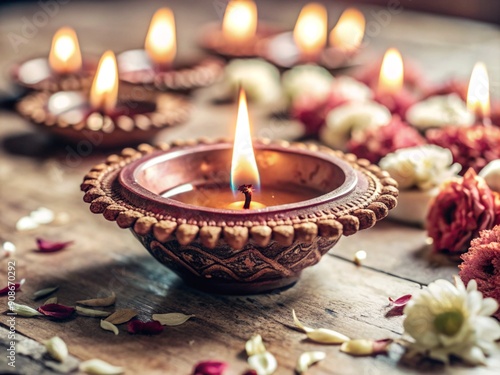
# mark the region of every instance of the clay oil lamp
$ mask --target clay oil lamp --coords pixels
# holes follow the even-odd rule
[[[224,64],[222,60],[212,57],[195,57],[188,59],[178,59],[177,54],[176,25],[173,12],[167,8],[161,8],[153,15],[145,41],[144,49],[129,50],[121,53],[117,56],[121,80],[130,83],[151,86],[164,91],[179,91],[188,92],[194,89],[211,85],[222,75]]]
[[[35,92],[22,99],[18,104],[17,109],[22,115],[52,134],[73,143],[91,140],[94,147],[113,147],[139,143],[150,139],[163,128],[178,124],[186,120],[190,111],[190,104],[181,97],[166,93],[159,93],[137,88],[130,90],[119,90],[117,63],[113,52],[108,51],[103,54],[91,87],[90,92],[84,91]]]
[[[374,225],[396,205],[398,192],[395,181],[385,172],[364,160],[321,146],[281,141],[251,140],[245,96],[240,94],[235,141],[219,140],[180,141],[155,147],[143,143],[137,149],[127,148],[119,154],[109,156],[105,163],[94,166],[84,178],[81,188],[85,193],[84,201],[90,204],[91,211],[117,223],[120,228],[129,228],[152,255],[191,285],[210,292],[238,294],[259,293],[290,286],[298,280],[303,269],[317,263],[336,243],[342,235],[348,236]]]
[[[222,25],[218,23],[213,23],[205,26],[202,31],[199,43],[202,48],[211,53],[228,59],[233,58],[249,58],[259,56],[262,43],[266,38],[277,33],[277,29],[264,23],[258,21],[258,14],[257,7],[254,1],[250,0],[230,0],[225,10]]]
[[[96,64],[92,61],[83,60],[80,49],[77,36],[75,31],[68,27],[63,27],[55,33],[48,58],[42,57],[31,59],[17,65],[12,69],[11,73],[13,81],[20,86],[29,89],[54,92],[60,90],[78,90],[84,87],[89,87],[92,81],[92,76],[95,71]]]
[[[310,3],[303,7],[297,19],[293,32],[287,32],[268,38],[262,50],[262,56],[281,68],[289,68],[299,65],[309,63],[317,64],[330,69],[335,69],[347,66],[358,51],[364,35],[365,23],[364,16],[358,10],[351,8],[345,10],[339,19],[337,25],[333,28],[328,38],[327,11],[323,5],[316,3]]]

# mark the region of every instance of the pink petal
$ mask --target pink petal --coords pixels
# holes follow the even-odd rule
[[[41,306],[37,309],[38,311],[46,316],[48,316],[57,319],[64,319],[68,318],[72,316],[75,310],[73,307],[71,307],[55,303],[51,303],[53,304],[49,304]]]
[[[380,339],[382,340],[378,340],[374,341],[373,346],[373,354],[375,355],[379,354],[383,354],[387,352],[388,347],[393,341],[393,339]]]
[[[0,290],[0,296],[4,296],[9,294],[7,293],[10,291],[16,291],[20,289],[22,284],[20,283],[13,283],[15,284],[11,284],[5,287]]]
[[[62,250],[69,246],[73,244],[74,241],[61,242],[55,241],[46,240],[39,238],[36,239],[38,250],[41,252],[54,252]]]
[[[394,300],[392,297],[389,297],[389,301],[395,306],[399,307],[404,306],[409,302],[412,297],[411,293],[406,295],[404,295]]]
[[[225,370],[227,369],[228,365],[226,362],[216,361],[211,360],[209,361],[203,361],[198,363],[194,368],[193,375],[222,375]]]
[[[145,322],[141,321],[137,319],[135,319],[128,322],[127,329],[129,333],[133,334],[137,334],[152,335],[161,333],[164,329],[160,322],[154,320]]]

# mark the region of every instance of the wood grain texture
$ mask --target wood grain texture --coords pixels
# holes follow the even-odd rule
[[[0,169],[0,238],[14,242],[17,247],[15,256],[17,277],[28,279],[17,297],[17,302],[38,306],[31,298],[34,291],[59,284],[57,295],[61,303],[71,305],[77,300],[106,296],[111,290],[117,294],[117,306],[103,309],[128,308],[138,309],[140,319],[149,319],[153,313],[180,312],[197,316],[179,327],[167,327],[160,336],[130,336],[122,324],[118,337],[99,328],[99,319],[78,316],[63,323],[40,318],[17,318],[18,339],[27,349],[19,353],[17,373],[29,375],[63,373],[69,369],[48,366],[40,342],[57,334],[66,341],[75,362],[97,357],[126,368],[128,374],[190,374],[195,363],[209,358],[230,362],[229,375],[241,374],[247,368],[243,345],[252,334],[259,333],[280,364],[277,374],[291,374],[301,351],[324,350],[328,358],[312,368],[309,374],[387,375],[408,373],[493,375],[500,373],[500,352],[490,358],[488,367],[469,368],[457,363],[447,367],[425,360],[410,363],[396,345],[387,357],[354,358],[340,352],[337,346],[323,346],[304,340],[305,335],[292,329],[291,308],[295,309],[303,323],[315,327],[331,328],[355,338],[397,338],[402,334],[401,317],[387,317],[388,298],[410,293],[438,278],[449,278],[457,272],[456,263],[431,253],[423,230],[385,221],[352,237],[342,239],[318,265],[305,271],[302,278],[293,288],[277,293],[245,297],[210,295],[186,287],[177,277],[154,260],[129,233],[89,212],[79,188],[82,177],[91,166],[103,160],[107,154],[93,149],[85,158],[79,156],[77,147],[52,142],[13,113],[4,111],[0,115],[0,135],[2,142]],[[497,28],[464,20],[460,21],[402,11],[371,40],[370,47],[360,55],[360,62],[368,62],[389,46],[400,47],[404,55],[419,61],[431,79],[441,79],[454,74],[466,78],[479,55],[491,67],[492,91],[498,95],[500,72],[498,64],[500,33]],[[149,19],[155,9],[166,4],[160,1],[142,2],[120,2],[120,17],[116,13],[117,2],[87,3],[74,2],[64,5],[48,24],[16,52],[5,38],[0,39],[0,68],[4,73],[14,61],[46,53],[53,33],[60,25],[69,24],[77,28],[84,52],[100,53],[110,47],[118,51],[141,45]],[[236,110],[234,105],[212,105],[211,90],[201,90],[194,95],[196,108],[190,121],[185,125],[162,132],[157,140],[169,141],[180,138],[228,136],[231,132]],[[198,25],[220,17],[221,3],[188,1],[172,4],[177,17],[180,54],[193,52]],[[269,108],[251,108],[255,136],[292,139],[301,135],[300,125],[268,118]],[[64,225],[47,225],[30,232],[15,232],[16,221],[41,205],[70,216]],[[270,18],[284,25],[292,25],[300,7],[301,2],[276,3],[267,1],[258,3],[262,19]],[[30,16],[39,10],[36,4],[2,9],[0,27],[2,34],[19,31],[22,17]],[[37,236],[58,240],[76,240],[73,246],[59,253],[41,254],[34,251]],[[369,256],[359,268],[352,261],[355,251],[365,249]],[[0,348],[4,351],[7,316],[0,315]],[[4,284],[7,259],[0,260],[0,287]],[[335,2],[329,5],[332,23],[340,11]],[[0,373],[8,371],[3,353],[0,357]],[[0,88],[9,88],[5,74],[0,76]],[[369,19],[373,19],[369,8],[363,8]],[[1,299],[1,306],[4,310],[6,301]]]

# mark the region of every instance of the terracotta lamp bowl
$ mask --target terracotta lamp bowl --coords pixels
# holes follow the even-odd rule
[[[138,239],[155,258],[182,277],[189,284],[210,292],[238,294],[258,293],[288,286],[296,282],[302,270],[317,263],[323,255],[333,247],[342,235],[353,235],[359,230],[369,228],[388,215],[389,210],[396,206],[398,193],[397,184],[387,173],[365,160],[324,147],[311,144],[265,141],[255,141],[254,146],[261,179],[319,191],[317,197],[299,202],[268,207],[255,210],[237,210],[200,207],[163,197],[160,193],[188,183],[195,184],[213,182],[229,185],[229,180],[222,181],[229,173],[232,145],[229,141],[206,141],[202,140],[154,146],[142,145],[135,149],[127,148],[119,155],[111,155],[105,163],[97,165],[85,176],[81,189],[85,192],[84,201],[90,204],[90,210],[116,222],[122,228],[130,228]]]

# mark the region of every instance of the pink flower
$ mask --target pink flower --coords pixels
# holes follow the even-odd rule
[[[462,165],[462,171],[466,171],[471,168],[478,172],[491,161],[500,158],[500,127],[475,125],[470,127],[458,127],[452,126],[439,129],[432,129],[426,132],[426,137],[429,143],[437,145],[441,147],[450,149],[452,153],[454,161]]]
[[[389,124],[375,128],[369,128],[363,131],[354,132],[347,146],[349,152],[353,153],[360,158],[368,159],[372,163],[377,163],[386,155],[399,149],[417,146],[425,144],[425,139],[419,134],[417,130],[413,128],[401,120],[398,116],[394,116]]]
[[[433,240],[434,248],[436,252],[459,253],[465,251],[469,245],[471,240],[477,236],[480,231],[493,228],[495,221],[495,214],[498,209],[495,205],[495,198],[493,193],[487,185],[483,178],[477,176],[473,169],[469,169],[461,181],[450,181],[445,184],[431,205],[427,218],[427,230],[429,235]]]
[[[482,292],[484,297],[490,297],[496,299],[500,303],[500,226],[498,225],[493,228],[494,229],[482,231],[479,238],[472,240],[471,245],[467,253],[461,256],[463,263],[459,266],[460,270],[459,275],[466,285],[472,279],[476,280],[478,286],[478,290]],[[494,316],[500,320],[500,308]]]
[[[417,100],[416,97],[406,89],[404,87],[402,90],[396,93],[387,93],[383,91],[377,90],[375,94],[374,100],[388,108],[392,114],[398,115],[402,118],[405,118],[406,113],[409,108],[418,101]]]
[[[459,95],[462,100],[466,102],[468,83],[469,82],[455,79],[451,79],[442,84],[438,84],[440,85],[430,87],[424,95],[424,99],[434,96],[443,95],[447,95],[455,93],[455,94]]]

